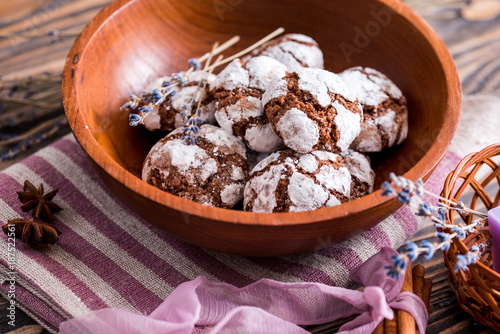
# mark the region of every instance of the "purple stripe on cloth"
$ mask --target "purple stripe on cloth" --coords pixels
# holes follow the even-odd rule
[[[120,226],[118,222],[113,222],[98,208],[70,181],[65,179],[64,184],[57,185],[60,187],[59,193],[73,209],[103,234],[113,241],[131,256],[134,257],[159,276],[167,278],[170,285],[175,286],[190,279],[180,273],[168,263],[159,257],[139,242]],[[33,163],[26,163],[26,165],[39,174],[45,173],[44,180],[50,185],[54,187],[64,178],[54,167],[41,158],[37,157],[33,157]]]
[[[206,272],[223,281],[231,282],[232,284],[244,286],[249,284],[255,281],[239,273],[207,253],[198,247],[189,244],[173,237],[167,233],[159,229],[144,221],[128,208],[119,200],[113,195],[107,187],[101,184],[104,191],[125,211],[133,216],[142,223],[147,228],[159,236],[175,249],[181,253]],[[63,153],[75,163],[79,165],[90,177],[95,178],[94,171],[81,152],[80,148],[74,143],[68,140],[61,140],[52,146]],[[185,278],[182,282],[171,282],[172,285],[176,286],[186,280]]]
[[[99,250],[56,218],[54,223],[64,236],[58,243],[59,247],[76,257],[91,269],[126,299],[130,303],[135,306],[140,305],[147,305],[150,312],[158,305],[151,306],[150,302],[156,300],[157,304],[161,303],[161,299],[139,284],[137,280],[120,267]],[[84,284],[78,280],[69,283],[76,286],[83,286]],[[24,163],[29,163],[33,157],[24,160]],[[96,309],[95,305],[89,305],[89,308]],[[45,291],[41,287],[39,291]],[[47,269],[52,271],[52,267]],[[26,249],[25,253],[30,251]],[[19,188],[19,184],[18,186],[13,189]]]
[[[231,283],[238,286],[242,286],[252,283],[251,279],[236,272],[231,270],[224,264],[215,259],[209,255],[200,258],[200,254],[207,254],[201,251],[196,247],[170,237],[169,243],[191,260],[204,269],[220,279]],[[250,259],[256,264],[268,269],[284,274],[296,277],[302,280],[320,282],[326,284],[336,284],[331,278],[321,270],[302,264],[290,262],[280,259]],[[52,146],[65,154],[74,162],[83,168],[89,175],[94,173],[82,154],[76,154],[80,149],[76,150],[77,146],[74,142],[67,140],[60,140]],[[154,232],[162,234],[157,228],[150,226]],[[105,186],[103,187],[110,196],[114,197]],[[218,265],[223,266],[223,271],[217,269]],[[211,270],[212,267],[217,270]],[[163,235],[164,238],[168,236]],[[125,207],[123,208],[128,211]]]
[[[418,226],[418,222],[417,219],[409,207],[403,205],[400,209],[393,213],[393,217],[398,220],[399,223],[400,221],[400,225],[405,232],[406,239],[410,238],[416,231]]]
[[[377,225],[378,226],[373,227],[369,230],[361,234],[364,238],[368,240],[377,250],[381,250],[384,246],[393,246],[391,241],[388,235]]]
[[[42,158],[33,156],[22,163],[42,177],[45,183],[53,188],[59,188],[59,195],[78,213],[103,234],[112,240],[123,249],[153,271],[161,276],[169,279],[174,283],[179,284],[188,279],[180,274],[167,263],[155,255],[133,238],[115,223],[110,220],[81,193],[73,184]],[[86,265],[100,275],[103,279],[120,292],[121,295],[126,296],[131,304],[148,305],[151,312],[154,307],[149,305],[156,302],[161,303],[161,299],[146,288],[132,276],[122,269],[107,256],[68,227],[62,221],[56,224],[62,228],[61,232],[66,234],[64,239],[67,243],[69,252],[87,260]],[[58,244],[62,247],[66,245],[63,243]]]
[[[447,152],[443,159],[434,172],[425,184],[426,190],[435,194],[439,195],[443,188],[444,183],[448,174],[454,170],[462,158],[456,154],[452,152]],[[431,196],[425,195],[424,199],[434,205],[438,204],[437,203],[437,199]]]
[[[48,162],[42,158],[33,156],[21,162],[43,178],[44,183],[60,190],[58,195],[65,200],[67,204],[101,233],[114,242],[119,249],[145,266],[160,278],[174,287],[188,280],[188,276],[195,270],[209,274],[221,281],[240,287],[253,283],[255,280],[241,273],[238,269],[224,263],[224,257],[219,258],[202,249],[179,240],[144,221],[117,199],[96,175],[78,144],[66,139],[61,139],[50,146],[66,156],[83,170],[82,181],[91,178],[116,203],[119,208],[139,221],[138,229],[146,228],[165,241],[168,245],[191,261],[193,264],[186,263],[185,269],[175,269],[168,261],[161,258],[130,235],[121,225],[106,216],[106,209],[94,204],[78,187],[78,182],[74,184],[63,176],[53,165],[61,164],[59,161]],[[57,219],[55,223],[63,233],[64,238],[59,239],[58,247],[74,256],[87,266],[128,302],[143,313],[149,313],[163,301],[130,274],[111,259],[107,251],[102,251]],[[68,270],[46,254],[35,252],[20,243],[18,250],[36,261],[54,275],[91,309],[95,310],[106,306],[104,302],[87,286]],[[330,277],[322,270],[295,259],[288,258],[245,258],[244,260],[262,268],[262,272],[274,272],[306,281],[335,285],[335,278]],[[46,303],[28,291],[20,289],[19,302],[51,328],[55,330],[64,317],[50,308],[50,302],[60,308],[56,300]],[[328,258],[333,259],[350,271],[364,262],[355,249],[341,246],[334,246],[316,252],[325,258],[323,266],[328,266]],[[447,153],[442,162],[426,183],[426,189],[436,192],[440,191],[447,173],[454,168],[460,159],[456,154]],[[18,190],[23,186],[12,178],[0,173],[0,197],[14,209],[18,200],[14,190]],[[408,239],[417,230],[417,221],[408,208],[403,208],[394,214]],[[378,250],[392,242],[389,237],[380,227],[376,226],[361,235]],[[45,294],[47,288],[32,284],[34,289],[40,291],[41,295]],[[6,264],[3,258],[0,263]],[[21,213],[26,217],[30,214]],[[19,277],[25,277],[22,272]],[[0,289],[5,290],[3,284]]]
[[[34,250],[28,245],[17,241],[16,246],[16,251],[22,252],[26,256],[32,259],[45,268],[55,276],[77,296],[91,309],[98,309],[108,306],[92,290],[92,289],[84,284],[78,284],[80,281],[76,276],[59,263],[51,258],[44,252]],[[8,197],[4,197],[4,192],[9,191],[15,193],[14,189],[22,189],[22,185],[8,175],[0,174],[0,182],[2,185],[0,192],[0,197],[4,199],[4,202],[8,205],[15,211],[26,218],[30,214],[26,213],[21,214],[20,203],[17,198]],[[39,290],[43,290],[43,288],[38,286],[21,272],[17,274],[32,284]],[[0,259],[1,263],[8,267],[8,265],[5,259]]]
[[[442,160],[426,183],[426,189],[432,192],[439,194],[443,187],[444,182],[449,173],[453,171],[462,159],[461,157],[456,154],[452,152],[448,151],[445,155]]]

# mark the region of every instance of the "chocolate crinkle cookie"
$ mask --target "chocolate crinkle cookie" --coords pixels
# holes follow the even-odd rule
[[[406,100],[401,91],[389,78],[380,72],[371,68],[355,67],[346,70],[339,75],[349,88],[354,91],[363,107],[364,113],[364,120],[361,126],[361,132],[351,145],[352,149],[363,152],[379,152],[396,144],[400,144],[406,139],[408,132],[408,112]]]
[[[248,172],[248,166],[246,160],[246,148],[240,139],[217,127],[210,125],[203,125],[199,128],[197,141],[195,145],[187,145],[181,128],[176,129],[153,146],[146,159],[143,166],[142,179],[150,184],[177,196],[203,204],[226,208],[231,208],[242,199],[245,182]]]
[[[303,67],[320,68],[324,68],[323,54],[319,47],[317,42],[312,38],[302,34],[288,34],[270,41],[264,44],[260,47],[252,51],[249,56],[242,59],[247,60],[254,56],[267,56],[276,59],[287,67],[288,71],[295,71]]]
[[[373,192],[373,190],[375,179],[375,173],[371,167],[370,158],[364,154],[363,154],[350,149],[340,154],[343,159],[344,164],[350,172],[352,179],[350,195],[351,193],[350,199],[353,200],[364,196]]]
[[[182,114],[186,112],[186,106],[193,107],[197,107],[197,101],[202,100],[199,112],[199,117],[202,121],[201,124],[215,124],[214,109],[214,99],[210,92],[210,85],[215,78],[215,75],[202,71],[195,71],[186,76],[186,72],[181,72],[176,76],[168,76],[160,78],[151,83],[143,94],[142,101],[137,108],[145,108],[148,112],[143,119],[143,123],[146,129],[153,131],[157,130],[170,131],[183,126],[186,122],[185,118]],[[208,85],[204,92],[199,86],[204,80]],[[169,88],[175,80],[181,80],[182,84]],[[159,104],[156,102],[163,98]],[[169,93],[172,89],[173,93]]]
[[[220,126],[227,131],[243,139],[250,149],[260,152],[272,152],[284,147],[283,143],[274,133],[263,110],[261,98],[264,92],[273,81],[286,75],[286,67],[274,59],[264,56],[249,59],[247,63],[235,58],[216,78],[212,84],[212,92],[215,99],[215,117]]]
[[[342,159],[339,155],[324,151],[316,151],[306,154],[302,154],[287,149],[273,153],[256,165],[250,174],[244,192],[244,210],[263,213],[280,212],[291,212],[313,210],[320,208],[334,206],[348,201],[350,197],[351,181],[351,176]]]
[[[263,95],[262,102],[272,128],[279,138],[283,140],[286,146],[300,153],[306,153],[316,150],[325,150],[337,153],[345,151],[359,134],[362,118],[362,109],[355,95],[343,82],[338,75],[321,69],[304,68],[294,72],[290,73],[273,83]]]

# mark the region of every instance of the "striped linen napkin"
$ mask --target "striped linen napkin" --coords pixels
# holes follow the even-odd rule
[[[9,240],[4,236],[0,237],[0,291],[6,298],[13,292],[16,307],[20,308],[52,332],[57,332],[59,324],[63,321],[102,308],[117,307],[148,315],[180,284],[202,275],[212,281],[229,283],[241,287],[263,278],[286,282],[316,282],[334,286],[350,287],[349,272],[386,246],[398,247],[415,233],[422,221],[413,216],[408,208],[403,207],[378,225],[354,238],[336,246],[306,254],[277,258],[246,258],[205,250],[178,240],[145,222],[116,199],[99,180],[72,136],[68,136],[0,173],[0,224],[6,224],[9,219],[29,216],[21,211],[16,192],[20,190],[26,178],[36,185],[43,183],[46,191],[59,188],[55,201],[65,209],[57,214],[55,224],[62,233],[58,244],[45,251],[36,251],[16,239],[15,252],[9,249]],[[500,141],[498,132],[491,128],[492,138],[480,142],[471,140],[454,144],[426,184],[427,190],[439,192],[446,176],[456,165],[467,149],[478,149],[493,141]],[[475,100],[470,102],[469,110],[475,114],[457,133],[471,133],[471,127],[484,110],[484,121],[498,116],[492,112],[491,101]],[[483,139],[488,132],[483,128],[477,128]],[[498,108],[500,102],[498,98],[494,107]]]
[[[204,275],[210,280],[229,283],[241,287],[263,278],[286,282],[317,282],[334,286],[346,287],[351,285],[347,274],[385,246],[398,247],[418,229],[419,221],[404,207],[372,229],[337,246],[307,254],[277,258],[245,258],[202,249],[179,240],[145,222],[115,198],[97,177],[72,136],[68,136],[0,173],[0,221],[3,225],[10,219],[30,216],[21,211],[16,191],[20,191],[26,178],[36,185],[43,183],[46,191],[60,188],[54,201],[64,208],[56,217],[55,224],[62,233],[58,243],[47,251],[36,251],[17,239],[15,247],[15,304],[50,330],[56,332],[60,322],[93,310],[109,307],[119,307],[142,313],[150,313],[181,283]],[[439,191],[444,178],[460,159],[456,155],[449,152],[426,185],[430,190]],[[4,235],[0,240],[0,275],[5,278],[1,285],[1,293],[7,295],[11,289],[11,272],[8,261],[8,240]]]

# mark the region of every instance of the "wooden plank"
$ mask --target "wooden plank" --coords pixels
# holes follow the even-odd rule
[[[58,39],[48,36],[42,36],[52,30],[78,32],[95,16],[100,9],[111,2],[111,0],[91,0],[87,1],[79,0],[77,1],[67,2],[61,5],[53,7],[49,10],[43,11],[31,18],[29,23],[19,22],[12,25],[8,25],[0,29],[0,34],[5,34],[13,32],[26,32],[32,34],[40,34],[42,37],[32,38],[26,38],[22,36],[0,39],[0,75],[4,78],[10,79],[30,75],[37,75],[47,70],[54,71],[61,71],[68,51],[74,41],[74,37],[70,38]]]
[[[19,19],[24,18],[42,6],[49,2],[49,0],[18,0],[14,1],[0,1],[0,26],[6,25]]]

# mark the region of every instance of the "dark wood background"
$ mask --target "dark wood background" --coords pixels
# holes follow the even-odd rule
[[[0,161],[1,170],[38,150],[70,131],[60,118],[63,112],[60,94],[60,77],[66,55],[76,35],[99,10],[110,2],[109,0],[0,0],[0,100],[4,101],[5,112],[0,111],[0,156],[17,145],[5,140],[9,135],[22,134],[29,135],[37,132],[36,125],[47,124],[39,132],[50,132],[57,120],[58,127],[46,140],[27,150],[21,149],[18,155],[9,161]],[[484,94],[497,95],[500,91],[500,0],[405,0],[407,4],[425,18],[446,43],[455,61],[461,78],[464,94]],[[454,296],[448,285],[446,268],[444,267],[442,254],[438,252],[431,261],[423,263],[426,268],[426,276],[434,281],[431,297],[432,308],[427,333],[496,333],[491,329],[477,323],[457,306]],[[49,333],[18,309],[15,330],[7,325],[6,311],[7,301],[0,297],[0,333],[21,334]],[[11,127],[4,124],[30,112],[34,109],[48,110],[31,122]],[[307,328],[314,333],[334,333],[338,328],[338,323]],[[433,226],[427,226],[415,236],[415,240],[431,238],[434,232]]]

